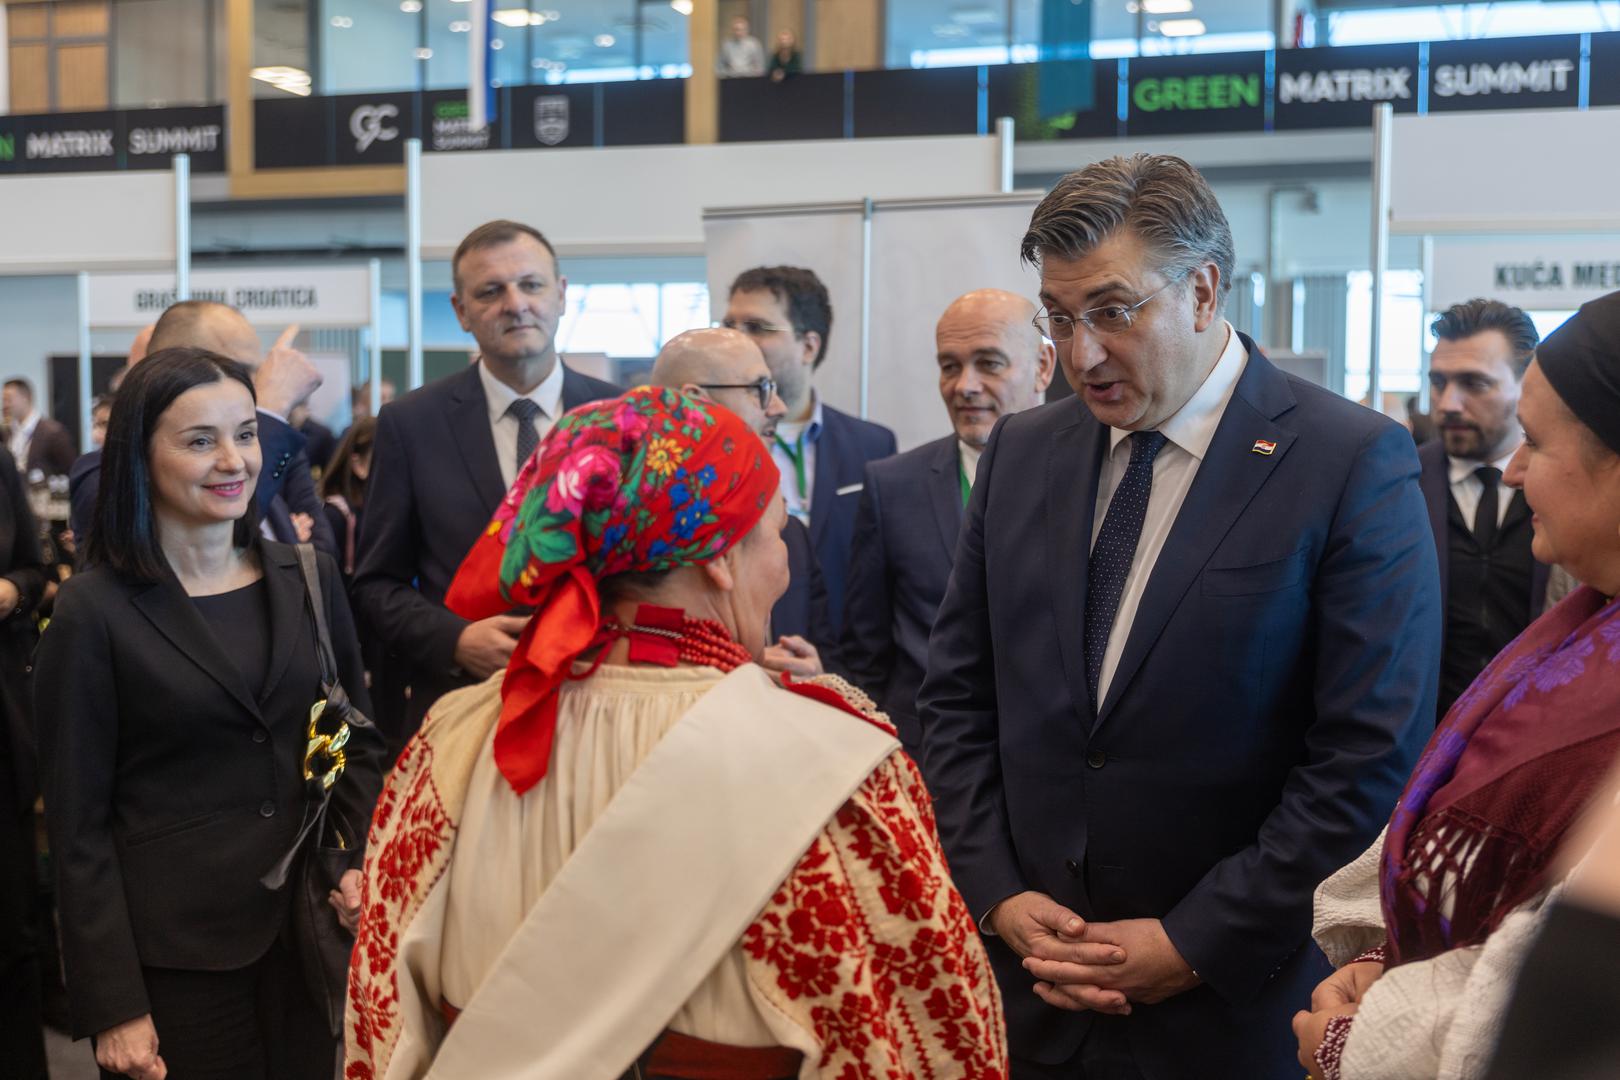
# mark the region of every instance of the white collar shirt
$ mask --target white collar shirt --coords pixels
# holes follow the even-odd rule
[[[1490,463],[1448,456],[1450,492],[1471,532],[1474,528],[1478,509],[1484,491],[1483,481],[1475,474],[1478,469],[1487,465],[1496,468],[1504,476],[1516,449]],[[1516,492],[1502,484],[1498,477],[1497,526],[1502,526]]]
[[[26,476],[27,467],[26,462],[28,451],[41,415],[36,411],[31,411],[20,424],[12,429],[8,442],[8,448],[15,459],[18,469]]]
[[[780,422],[771,445],[772,454],[780,474],[779,487],[789,514],[809,526],[816,474],[817,444],[824,427],[824,411],[819,395],[812,391],[812,412],[809,421],[802,423]]]
[[[1222,354],[1201,386],[1183,406],[1157,429],[1168,440],[1154,460],[1152,487],[1140,537],[1115,616],[1099,679],[1098,703],[1104,702],[1151,575],[1249,358],[1237,333],[1226,323],[1228,338]],[[1091,541],[1094,546],[1114,493],[1125,476],[1130,456],[1129,431],[1109,428],[1109,452],[1101,468]]]
[[[977,468],[982,454],[982,450],[971,446],[965,442],[958,440],[959,460],[962,476],[966,478],[967,483],[970,488],[976,481]]]
[[[542,440],[560,416],[564,374],[563,364],[559,356],[550,374],[528,394],[521,394],[494,376],[481,360],[476,364],[486,398],[491,431],[505,487],[510,488],[515,481],[519,467],[517,460],[519,420],[507,410],[520,398],[526,398],[536,404],[542,411],[535,421],[536,432]]]

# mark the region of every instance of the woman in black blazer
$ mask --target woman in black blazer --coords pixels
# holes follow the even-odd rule
[[[113,404],[87,568],[64,584],[40,650],[35,679],[47,812],[57,874],[64,961],[74,1036],[94,1036],[103,1077],[332,1080],[337,1044],[306,986],[290,936],[290,885],[274,892],[259,882],[293,844],[304,808],[303,764],[311,706],[322,697],[314,628],[294,548],[260,538],[251,508],[261,463],[252,382],[242,365],[203,350],[175,347],[150,356],[132,370]],[[330,809],[358,865],[383,766],[381,741],[371,729],[355,727]],[[333,561],[320,557],[321,592],[342,682],[359,710],[369,707],[353,624]],[[349,871],[331,917],[349,922],[358,916],[358,871]]]

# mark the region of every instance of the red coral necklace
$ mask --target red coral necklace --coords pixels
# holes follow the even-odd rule
[[[691,618],[681,609],[642,604],[638,608],[634,623],[628,626],[615,620],[605,621],[592,644],[605,646],[620,638],[629,639],[629,662],[674,667],[682,662],[713,667],[727,673],[754,660],[752,656],[718,621]]]

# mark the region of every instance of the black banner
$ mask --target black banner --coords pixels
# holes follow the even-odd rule
[[[189,153],[194,173],[216,173],[225,171],[224,106],[205,106],[188,108],[64,113],[0,116],[0,173],[48,173],[170,168],[174,154]]]
[[[518,149],[561,147],[587,147],[595,145],[599,84],[569,84],[514,87],[509,94],[511,147]]]
[[[329,132],[330,100],[323,97],[288,97],[257,99],[254,103],[254,142],[256,167],[262,169],[308,167],[329,165],[332,160],[332,146]]]
[[[500,133],[503,117],[498,117],[496,123],[475,131],[471,126],[467,92],[463,90],[445,90],[424,93],[422,109],[422,135],[424,152],[455,152],[499,148],[502,144]],[[503,110],[507,103],[503,94],[498,104]]]
[[[1265,52],[1133,58],[1128,63],[1129,108],[1126,126],[1130,135],[1258,131],[1265,129]]]
[[[1419,48],[1415,43],[1323,49],[1289,49],[1276,52],[1274,126],[1278,130],[1335,127],[1370,127],[1373,105],[1388,101],[1397,113],[1416,113],[1420,89]]]
[[[860,137],[975,134],[979,131],[978,67],[855,71],[853,89],[853,135]]]
[[[685,142],[686,121],[685,114],[685,79],[656,79],[601,84],[604,119],[602,127],[602,146],[681,144]]]
[[[1003,116],[1014,117],[1018,141],[1038,141],[1071,138],[1112,138],[1121,133],[1117,114],[1120,64],[1117,60],[1054,61],[1037,64],[998,65],[988,68],[988,124]],[[1039,88],[1044,73],[1063,67],[1080,67],[1089,64],[1094,87],[1093,107],[1050,118],[1041,118]]]
[[[1580,39],[1576,36],[1543,37],[1436,42],[1430,45],[1428,111],[1433,112],[1527,108],[1573,107],[1579,103]]]
[[[174,153],[190,154],[190,168],[195,173],[220,173],[226,170],[225,110],[223,106],[144,110],[124,113],[124,145],[126,149],[126,167],[132,169],[167,168]]]
[[[418,133],[418,95],[413,93],[353,95],[332,98],[332,128],[336,165],[403,164],[405,141]]]
[[[848,76],[844,72],[794,75],[778,83],[762,77],[725,79],[720,82],[720,102],[719,135],[721,141],[758,141],[845,138],[845,113]]]
[[[1592,34],[1589,71],[1590,83],[1590,106],[1607,106],[1620,105],[1620,33]]]

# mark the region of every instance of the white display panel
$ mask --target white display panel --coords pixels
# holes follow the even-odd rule
[[[1620,234],[1601,236],[1563,236],[1528,238],[1437,238],[1433,244],[1429,298],[1434,311],[1477,297],[1495,298],[1528,310],[1568,310],[1620,288]]]
[[[0,274],[48,275],[92,271],[173,266],[176,258],[175,175],[168,171],[76,175],[50,175],[0,178]]]
[[[509,218],[539,227],[563,255],[622,255],[697,254],[704,249],[703,213],[706,208],[755,205],[763,198],[782,205],[998,192],[1001,176],[1000,142],[992,136],[933,137],[501,152],[497,154],[427,154],[422,160],[422,255],[428,259],[448,258],[469,230],[494,218]]]
[[[1620,231],[1620,201],[1615,198],[1614,177],[1620,173],[1620,107],[1583,110],[1529,110],[1394,117],[1391,196],[1391,230],[1420,234],[1597,231]]]
[[[296,323],[307,329],[364,327],[372,323],[370,273],[366,266],[305,268],[253,268],[195,271],[190,275],[190,299],[218,301],[239,309],[253,326],[276,329]],[[176,299],[174,274],[159,273],[92,275],[90,282],[90,324],[97,327],[139,327],[151,323]]]

